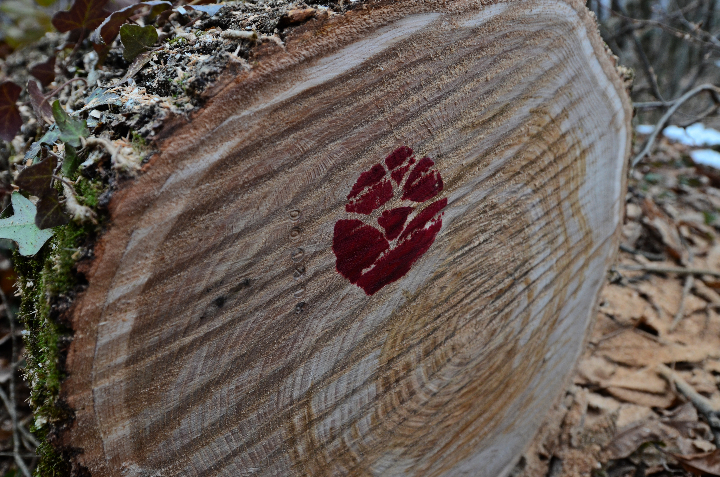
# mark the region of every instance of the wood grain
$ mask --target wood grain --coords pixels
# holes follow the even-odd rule
[[[614,250],[624,194],[631,111],[623,86],[582,3],[574,0],[510,1],[489,5],[474,0],[377,2],[342,16],[310,21],[287,38],[285,49],[266,50],[255,67],[226,84],[191,122],[167,138],[142,175],[117,192],[111,205],[111,226],[98,244],[87,291],[75,302],[71,318],[75,336],[68,357],[63,397],[76,413],[75,423],[62,436],[62,444],[76,449],[75,463],[95,476],[388,475],[503,475],[511,468],[562,388],[583,346],[595,300]],[[370,295],[337,272],[333,243],[335,223],[354,217],[344,208],[357,178],[402,145],[432,159],[444,185],[436,200],[447,200],[437,238],[406,275]],[[381,210],[361,219],[374,224]],[[395,194],[390,206],[408,205]]]

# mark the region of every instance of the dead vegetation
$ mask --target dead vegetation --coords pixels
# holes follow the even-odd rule
[[[601,296],[596,325],[571,387],[558,405],[530,451],[522,459],[515,472],[515,477],[605,476],[610,477],[700,475],[720,475],[720,340],[720,217],[720,178],[714,169],[697,167],[688,156],[689,147],[662,139],[651,156],[631,173],[620,251]]]

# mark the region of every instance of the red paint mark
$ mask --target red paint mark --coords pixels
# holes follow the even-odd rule
[[[390,200],[393,196],[393,187],[389,180],[383,180],[383,181],[365,190],[365,192],[356,200],[346,204],[346,211],[352,213],[357,213],[367,215],[371,214],[375,210]]]
[[[379,226],[382,226],[385,231],[385,235],[388,240],[394,240],[402,233],[407,218],[414,209],[411,207],[401,207],[394,209],[384,211],[378,219]]]
[[[406,146],[404,146],[397,149],[392,153],[385,159],[385,163],[390,170],[395,169],[404,163],[407,159],[411,158],[413,154],[413,150]]]
[[[435,164],[430,158],[425,157],[419,161],[415,168],[411,171],[403,188],[403,199],[408,199],[417,202],[422,202],[430,199],[434,197],[443,190],[443,182],[438,171],[430,168]]]
[[[431,203],[424,208],[407,206],[384,210],[376,220],[384,233],[380,229],[356,219],[338,221],[334,227],[333,250],[336,256],[336,267],[339,273],[371,295],[406,275],[416,261],[429,250],[442,226],[442,212],[448,201],[444,198]],[[436,164],[429,158],[422,158],[416,166],[412,148],[404,146],[396,150],[384,160],[395,184],[400,185],[407,172],[415,165],[403,186],[401,199],[421,203],[436,197],[443,189],[443,182],[439,172],[431,168]],[[376,164],[368,171],[362,173],[348,195],[347,212],[368,215],[382,207],[395,196],[393,184],[386,177],[388,171],[380,164]],[[408,219],[415,211],[420,211],[407,223]]]

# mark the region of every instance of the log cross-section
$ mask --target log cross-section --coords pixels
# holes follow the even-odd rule
[[[563,388],[585,342],[598,291],[614,253],[624,198],[631,111],[626,92],[589,13],[579,0],[512,0],[491,4],[476,0],[369,1],[343,15],[314,19],[290,31],[283,46],[264,46],[253,65],[219,86],[205,107],[166,138],[141,175],[123,185],[112,198],[108,229],[97,244],[86,288],[69,311],[74,337],[67,357],[62,396],[76,418],[55,444],[71,449],[77,475],[116,476],[468,475],[494,477],[508,473]]]

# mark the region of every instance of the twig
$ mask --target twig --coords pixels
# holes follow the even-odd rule
[[[639,102],[633,103],[633,108],[637,110],[646,109],[654,109],[664,107],[669,107],[673,105],[675,101],[652,101],[650,102]]]
[[[47,95],[45,95],[39,106],[40,107],[52,97],[59,92],[68,85],[75,81],[79,81],[83,82],[87,87],[87,82],[84,78],[76,77],[67,81]]]
[[[720,447],[720,411],[716,410],[708,399],[701,395],[689,384],[685,380],[672,370],[663,364],[659,364],[657,367],[658,374],[667,380],[671,385],[674,384],[675,388],[693,404],[696,408],[706,419],[712,430],[716,446]]]
[[[669,332],[673,332],[680,321],[683,318],[684,314],[685,303],[688,295],[694,283],[694,277],[691,273],[690,275],[686,275],[683,288],[681,297],[678,309],[669,328]]]
[[[691,90],[673,102],[673,104],[663,116],[657,124],[653,132],[648,139],[643,149],[633,160],[631,166],[634,167],[649,153],[655,140],[668,121],[680,106],[696,95],[705,91],[709,91],[713,96],[714,102],[720,102],[720,89],[714,85],[710,84],[703,84]]]
[[[65,206],[68,213],[72,216],[73,220],[84,222],[88,221],[97,224],[96,215],[94,211],[88,207],[82,205],[78,202],[74,188],[70,184],[65,181],[62,181],[62,185],[65,197]]]
[[[655,254],[641,250],[635,249],[622,244],[619,246],[620,250],[634,255],[638,255],[643,256],[648,259],[652,261],[661,261],[665,260],[665,256],[661,254]]]
[[[10,394],[9,398],[0,386],[0,397],[4,402],[7,408],[11,418],[13,429],[13,453],[15,462],[25,477],[31,477],[31,473],[20,455],[20,443],[18,426],[18,422],[15,404],[16,400],[15,377],[15,369],[14,365],[17,361],[18,350],[17,343],[17,337],[15,331],[15,318],[10,308],[9,302],[3,290],[0,287],[0,297],[4,306],[10,324],[11,342],[11,363],[13,366],[9,382]]]
[[[668,273],[680,275],[705,275],[717,277],[720,277],[720,272],[706,269],[702,269],[679,267],[666,266],[646,265],[625,265],[619,264],[617,268],[628,271],[642,271],[654,273]]]
[[[39,447],[40,443],[21,423],[18,427],[18,428],[21,434],[35,447]]]
[[[632,30],[632,37],[634,44],[642,63],[645,73],[648,78],[653,94],[659,101],[664,102],[664,99],[660,92],[656,74],[642,46],[636,31]]]

